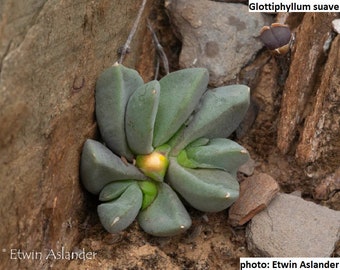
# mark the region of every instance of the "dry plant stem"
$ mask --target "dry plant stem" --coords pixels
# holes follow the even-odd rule
[[[151,25],[150,21],[148,19],[147,26],[150,31],[152,35],[152,36],[155,46],[158,57],[162,60],[164,69],[165,69],[166,74],[169,74],[169,65],[167,57],[163,49],[163,48],[159,42],[159,41],[156,34]]]
[[[155,71],[154,80],[158,80],[157,79],[159,75],[159,67],[160,63],[158,55],[156,58],[156,62]]]
[[[120,52],[120,58],[118,62],[120,64],[122,63],[126,54],[127,54],[130,47],[130,44],[136,31],[138,26],[143,12],[146,4],[147,0],[143,0],[138,12],[137,17],[132,28],[126,41]]]
[[[277,23],[286,24],[287,19],[289,15],[289,13],[287,12],[279,12],[276,17],[276,21]]]

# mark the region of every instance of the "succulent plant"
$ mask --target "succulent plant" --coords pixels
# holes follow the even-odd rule
[[[248,151],[238,144],[226,138],[236,129],[246,113],[249,103],[249,87],[242,85],[233,85],[207,90],[209,77],[206,68],[192,68],[180,70],[167,75],[160,80],[156,80],[145,83],[137,72],[120,64],[115,64],[100,75],[96,84],[96,115],[99,128],[104,144],[91,139],[85,142],[82,153],[80,170],[82,183],[89,192],[99,195],[100,204],[97,209],[100,220],[105,229],[112,233],[116,233],[128,227],[136,218],[144,231],[154,236],[172,236],[187,230],[191,225],[191,219],[183,203],[205,212],[217,212],[226,209],[238,198],[239,186],[236,175],[239,166],[246,162],[249,157]]]

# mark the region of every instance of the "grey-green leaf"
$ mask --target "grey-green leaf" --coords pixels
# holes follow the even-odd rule
[[[128,144],[131,150],[136,154],[142,154],[146,155],[152,152],[154,148],[152,146],[154,127],[159,101],[160,93],[160,86],[158,81],[152,81],[141,86],[133,93],[128,102],[126,110],[126,114],[125,127]]]
[[[99,195],[99,200],[102,201],[110,201],[117,198],[132,184],[136,183],[136,181],[134,180],[122,180],[120,181],[115,181],[108,184],[102,189]]]
[[[156,236],[172,236],[178,234],[187,230],[191,225],[191,219],[185,208],[180,200],[174,191],[165,183],[161,183],[158,187],[158,194],[152,204],[144,210],[139,213],[138,217],[138,221],[143,230],[149,234]]]
[[[103,139],[108,147],[115,153],[120,156],[123,156],[130,160],[134,158],[128,146],[125,134],[125,115],[126,105],[131,94],[140,86],[144,83],[141,77],[135,70],[127,68],[120,64],[116,64],[102,72],[96,83],[96,92],[95,96],[96,102],[96,115],[99,129]]]
[[[160,101],[155,123],[153,146],[156,147],[166,143],[188,118],[197,105],[202,95],[206,90],[209,78],[207,69],[201,68],[190,68],[177,71],[169,74],[160,80],[161,91],[160,96]]]
[[[214,169],[192,169],[184,168],[177,163],[176,158],[172,157],[170,160],[170,164],[167,175],[167,180],[174,190],[178,192],[190,205],[199,210],[206,212],[216,212],[221,211],[227,208],[238,198],[239,192],[239,185],[237,180],[230,174],[222,170]]]
[[[129,164],[125,164],[119,157],[115,155],[106,147],[102,144],[96,141],[89,139],[87,139],[84,145],[81,157],[80,172],[82,182],[88,191],[94,194],[99,194],[99,193],[105,185],[113,181],[128,179],[145,180],[147,179],[145,175],[140,172],[135,166]]]
[[[235,175],[239,167],[246,162],[249,158],[249,154],[247,150],[243,147],[235,142],[231,140],[223,138],[216,138],[210,140],[208,144],[203,146],[193,146],[189,145],[185,150],[188,158],[194,162],[198,168],[215,168],[222,169],[234,175]]]
[[[175,156],[190,143],[195,140],[202,137],[210,138],[227,137],[236,129],[244,117],[249,105],[250,91],[248,87],[244,85],[229,85],[231,86],[220,87],[206,92],[204,96],[197,112],[193,116],[191,121],[179,131],[169,143],[173,148],[171,155]]]
[[[138,185],[137,184],[133,184],[128,187],[120,197],[113,201],[100,204],[97,208],[98,215],[101,222],[103,226],[108,232],[113,233],[117,233],[123,230],[129,226],[135,219],[141,207],[143,195]]]

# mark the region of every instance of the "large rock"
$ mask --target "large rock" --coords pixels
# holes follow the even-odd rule
[[[70,251],[79,234],[78,225],[82,222],[86,212],[84,208],[84,193],[79,183],[78,168],[81,148],[85,139],[94,136],[96,128],[94,120],[94,87],[97,76],[105,68],[113,64],[117,59],[116,51],[125,41],[138,11],[141,1],[51,1],[41,0],[15,1],[5,0],[0,2],[0,118],[1,125],[0,140],[0,221],[0,244],[1,252],[0,269],[41,269],[41,265],[47,266],[50,262],[35,260],[10,260],[11,249],[19,249],[24,252],[41,251],[52,248],[57,250],[64,246],[66,251]],[[134,40],[131,54],[124,64],[131,67],[135,66],[139,49],[145,33],[145,24],[141,25]],[[63,264],[65,260],[51,261],[54,265]]]
[[[299,197],[289,194],[279,194],[273,200],[266,210],[263,211],[254,217],[247,227],[247,238],[248,248],[255,254],[259,256],[280,257],[329,257],[333,251],[336,243],[339,239],[340,235],[340,211],[335,211],[325,207],[306,201]]]
[[[217,86],[222,84],[227,81],[234,79],[243,66],[249,62],[263,46],[257,37],[262,26],[270,23],[270,18],[260,13],[249,13],[247,5],[231,3],[221,3],[213,1],[203,0],[167,0],[165,4],[170,13],[172,20],[178,31],[183,43],[180,58],[180,64],[181,68],[194,67],[205,67],[209,69],[210,73],[210,84]]]

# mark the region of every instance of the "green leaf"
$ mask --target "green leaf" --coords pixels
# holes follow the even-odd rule
[[[115,181],[106,185],[101,191],[99,195],[99,200],[102,201],[110,201],[117,198],[132,184],[136,183],[136,181],[134,180],[123,180],[121,181]]]
[[[95,96],[96,102],[96,117],[101,135],[107,146],[115,153],[120,156],[123,156],[130,160],[134,158],[128,146],[125,134],[125,112],[128,99],[135,90],[144,83],[142,79],[135,70],[127,68],[120,64],[116,64],[102,72],[96,83],[96,92]]]
[[[161,79],[160,82],[161,89],[159,106],[156,118],[154,131],[153,146],[156,147],[168,141],[188,118],[197,105],[202,95],[206,90],[209,78],[207,69],[202,68],[191,68],[177,71],[169,74]]]
[[[177,163],[176,158],[170,158],[170,163],[167,175],[167,181],[172,187],[176,191],[192,206],[200,211],[209,212],[216,212],[221,211],[227,208],[238,198],[239,192],[239,185],[237,180],[230,174],[222,170],[214,169],[194,169],[184,168]]]
[[[143,194],[143,198],[142,209],[143,210],[146,208],[153,202],[157,195],[158,191],[157,186],[154,182],[150,181],[141,181],[138,183],[141,189]]]
[[[138,217],[138,221],[143,230],[149,234],[156,236],[172,236],[178,234],[187,230],[191,225],[191,219],[189,215],[183,205],[174,191],[165,183],[158,184],[158,194],[156,198],[151,205],[144,210],[139,213]]]
[[[210,140],[207,138],[200,138],[196,140],[195,140],[188,145],[189,148],[189,146],[192,147],[203,146],[208,144]]]
[[[154,149],[152,145],[154,129],[154,125],[156,117],[160,94],[160,86],[158,81],[152,81],[148,83],[139,87],[131,96],[127,105],[126,112],[125,128],[128,144],[131,150],[136,154],[147,154],[151,153]]]
[[[200,164],[199,164],[193,160],[189,158],[185,149],[181,150],[177,157],[177,162],[182,166],[188,168],[198,168]]]
[[[191,121],[179,130],[169,143],[169,145],[173,147],[172,151],[170,155],[175,156],[190,143],[199,138],[204,137],[209,138],[228,137],[238,126],[244,117],[249,105],[249,87],[242,85],[231,85],[210,90],[206,92],[197,111],[193,116]]]
[[[97,209],[98,215],[101,223],[106,230],[111,233],[117,233],[123,230],[129,226],[135,219],[141,207],[142,203],[143,196],[141,190],[137,184],[130,185],[118,199],[105,203],[100,204]]]
[[[233,141],[228,139],[220,138],[214,138],[216,139],[211,139],[207,145],[199,146],[193,146],[191,144],[183,150],[180,153],[177,159],[178,163],[185,167],[194,168],[213,168],[222,169],[232,174],[232,175],[236,175],[238,168],[243,164],[249,159],[249,154],[247,150],[240,145]],[[184,154],[185,152],[186,159],[181,158]]]
[[[90,192],[94,194],[99,194],[99,193],[105,185],[113,181],[128,179],[143,180],[147,180],[146,176],[141,173],[136,167],[130,164],[125,164],[119,157],[115,155],[106,147],[100,143],[91,139],[87,139],[84,145],[81,157],[80,172],[81,180],[86,189]]]

